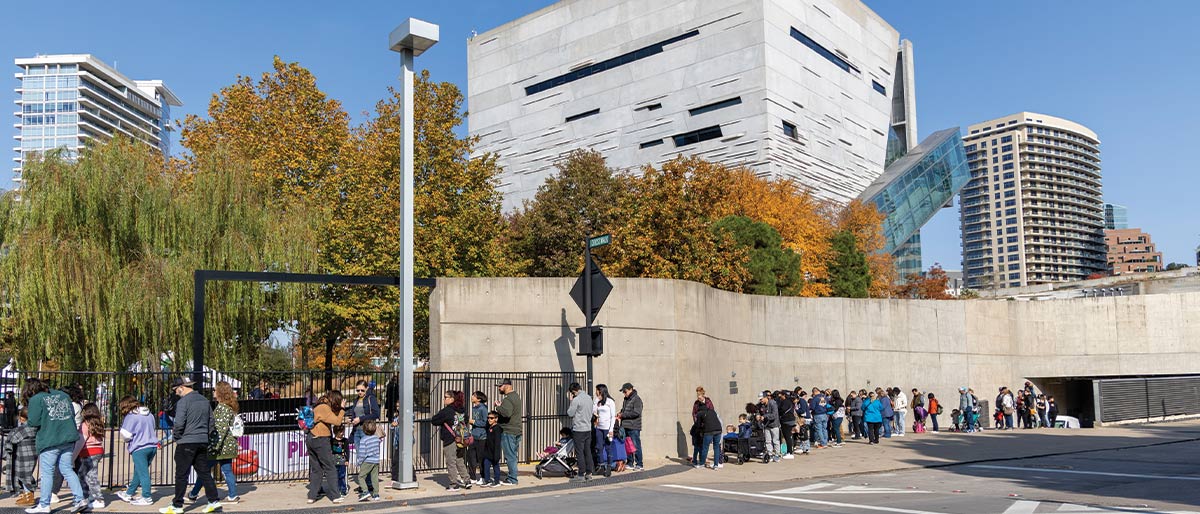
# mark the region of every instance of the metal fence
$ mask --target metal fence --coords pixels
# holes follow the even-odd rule
[[[241,450],[234,464],[239,483],[299,480],[308,477],[307,449],[296,421],[297,409],[314,401],[316,396],[327,389],[337,390],[353,402],[355,383],[362,380],[374,385],[381,412],[380,428],[384,444],[381,453],[381,472],[390,473],[395,441],[389,421],[395,418],[400,396],[398,374],[391,372],[341,370],[331,371],[207,371],[201,392],[211,398],[211,388],[219,381],[226,381],[238,391],[240,413],[247,431],[239,440]],[[414,413],[416,428],[414,471],[429,472],[445,469],[436,430],[427,421],[441,406],[439,401],[445,391],[485,392],[491,405],[497,398],[497,382],[509,378],[522,401],[523,435],[519,454],[523,462],[534,460],[540,449],[555,442],[565,421],[566,389],[571,382],[584,382],[582,373],[419,372],[414,375]],[[26,378],[35,377],[48,381],[52,387],[62,389],[78,387],[87,401],[95,402],[107,419],[106,454],[98,473],[103,487],[125,487],[133,473],[132,463],[119,432],[118,400],[127,395],[135,397],[155,414],[162,446],[149,469],[154,486],[169,485],[174,481],[173,444],[169,436],[171,397],[170,381],[180,373],[144,372],[17,372],[15,384],[0,386],[0,396],[12,391],[18,400]],[[350,444],[345,458],[348,474],[356,473],[354,447]],[[6,453],[4,474],[5,488],[12,485]],[[7,452],[6,430],[0,430],[0,446]]]

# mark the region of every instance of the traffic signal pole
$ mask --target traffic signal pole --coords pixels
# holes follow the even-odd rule
[[[591,269],[592,263],[590,239],[584,238],[585,254],[583,290],[585,321],[585,326],[589,328],[593,325],[592,292],[592,276]],[[586,373],[587,393],[590,394],[594,391],[593,380],[594,373],[593,368],[593,356],[590,351],[587,356]],[[584,344],[581,339],[578,344]]]

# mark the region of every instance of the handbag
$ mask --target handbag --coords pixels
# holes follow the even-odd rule
[[[638,449],[634,443],[631,438],[625,437],[624,442],[625,447],[627,455],[634,455]]]

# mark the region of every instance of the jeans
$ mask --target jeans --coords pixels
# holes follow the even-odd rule
[[[772,457],[780,457],[780,427],[769,427],[764,429],[765,443],[765,452]],[[702,462],[704,460],[702,455]]]
[[[609,443],[607,438],[609,431],[604,429],[594,428],[593,443],[595,447],[597,458],[594,464],[598,470],[601,465],[611,470],[612,466],[612,454],[608,451]]]
[[[939,431],[938,419],[936,414],[931,413],[929,416],[932,422],[932,426],[933,426],[932,430],[935,432]]]
[[[720,454],[721,434],[719,433],[712,433],[704,434],[701,449],[700,460],[699,464],[705,464],[707,459],[709,446],[711,445],[714,451],[713,460],[713,466],[720,464]],[[777,427],[775,430],[778,431]]]
[[[820,414],[813,417],[813,424],[816,431],[816,444],[820,446],[824,446],[828,444],[828,440],[829,436],[828,431],[828,427],[829,419],[828,414]]]
[[[1014,425],[1013,414],[1006,413],[1003,415],[1005,423],[1005,428],[1009,429],[1013,429]]]
[[[157,452],[157,447],[153,446],[149,446],[138,450],[132,453],[131,458],[133,462],[133,477],[126,491],[127,495],[132,497],[140,487],[143,498],[151,498],[151,481],[149,469],[150,462],[152,462]]]
[[[373,496],[378,496],[380,491],[379,488],[379,463],[373,463],[365,462],[358,467],[357,484],[364,494],[369,494]]]
[[[877,422],[868,422],[868,434],[869,442],[875,444],[879,443],[880,430],[883,423]]]
[[[74,497],[76,502],[80,502],[84,498],[82,486],[79,478],[72,466],[74,458],[74,441],[47,448],[39,453],[40,483],[40,491],[39,506],[46,506],[50,504],[55,472],[58,471],[65,478]]]
[[[591,450],[592,446],[592,431],[572,431],[572,439],[574,444],[578,471],[579,476],[587,476],[592,474],[595,469],[595,464]]]
[[[886,438],[890,438],[892,434],[891,428],[894,420],[894,416],[883,417],[882,427],[883,437]]]
[[[198,481],[204,488],[206,498],[210,504],[219,501],[216,485],[212,477],[207,456],[207,443],[188,443],[184,444],[176,443],[174,458],[175,466],[175,475],[174,494],[172,505],[178,508],[182,508],[184,501],[184,494],[187,488],[189,475],[194,469]]]
[[[895,427],[894,433],[897,435],[904,436],[906,429],[905,425],[907,412],[903,411],[895,411]]]
[[[347,480],[347,465],[338,463],[336,455],[335,457],[335,467],[337,478],[337,482],[339,494],[342,496],[346,495],[348,491]]]
[[[1041,427],[1048,427],[1050,426],[1045,410],[1040,410],[1042,411],[1038,411],[1038,415],[1039,421]]]
[[[507,473],[506,482],[513,484],[518,484],[517,455],[521,436],[507,433],[501,434],[501,443],[503,454],[507,467]]]
[[[636,450],[634,455],[629,456],[629,460],[633,462],[637,467],[642,467],[644,463],[643,460],[643,454],[642,443],[640,437],[641,430],[626,429],[626,437],[627,437],[633,440]]]
[[[839,418],[835,417],[833,420],[834,434],[834,438],[837,444],[842,444],[843,442],[842,430],[841,429],[844,418]]]
[[[486,457],[483,460],[483,466],[481,470],[481,477],[485,483],[499,484],[500,470],[499,462],[493,462],[490,458]]]
[[[305,441],[309,456],[309,481],[307,499],[317,500],[322,492],[332,500],[341,497],[340,490],[337,480],[337,472],[331,447],[331,437],[315,437],[307,434]]]
[[[209,460],[208,463],[211,468],[216,463],[223,476],[228,491],[227,498],[238,498],[236,482],[236,477],[233,471],[232,459],[220,459],[218,460]],[[203,483],[198,479],[188,496],[197,496]]]

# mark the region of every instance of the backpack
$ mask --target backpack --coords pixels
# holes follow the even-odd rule
[[[474,436],[470,433],[470,426],[465,420],[465,414],[455,414],[454,425],[445,424],[446,429],[454,435],[454,440],[459,448],[465,448],[473,445],[475,442]]]
[[[940,403],[937,405],[936,412],[933,414],[938,415],[942,415],[943,413],[943,408],[941,404]]]
[[[229,429],[230,434],[234,437],[242,437],[245,431],[244,428],[244,423],[240,415],[241,414],[235,414],[231,425]]]
[[[304,406],[297,409],[297,424],[302,431],[309,431],[313,429],[315,424],[313,409],[309,406]]]

